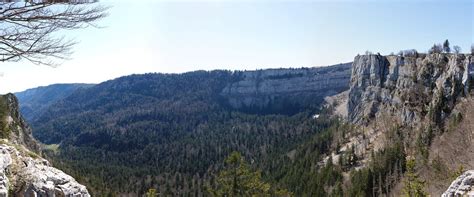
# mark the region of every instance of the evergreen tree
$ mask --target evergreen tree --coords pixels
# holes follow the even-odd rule
[[[443,48],[444,52],[449,53],[450,53],[451,49],[450,48],[450,44],[447,38],[443,44]]]
[[[240,153],[236,152],[232,152],[229,157],[225,159],[226,168],[220,172],[215,184],[217,188],[213,189],[209,188],[208,192],[209,192],[211,196],[226,196],[230,197],[237,196],[288,196],[291,194],[283,190],[279,190],[271,191],[271,185],[262,181],[260,172],[253,172],[249,167],[242,157]]]
[[[427,196],[427,194],[424,190],[424,188],[425,182],[419,179],[418,175],[416,174],[415,169],[416,163],[414,159],[409,159],[406,163],[406,167],[407,171],[406,172],[406,179],[404,183],[404,189],[403,187],[404,194],[405,196],[410,197],[423,197]]]
[[[343,191],[344,192],[342,187],[342,183],[339,181],[337,182],[336,183],[333,190],[331,194],[332,197],[342,197],[344,196],[343,193],[344,195]]]

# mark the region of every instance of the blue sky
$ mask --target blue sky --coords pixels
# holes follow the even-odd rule
[[[236,70],[283,67],[308,67],[329,65],[352,61],[354,56],[367,50],[386,54],[404,49],[416,49],[424,52],[435,42],[441,42],[448,38],[453,45],[460,45],[466,53],[474,39],[474,0],[440,1],[428,1],[388,0],[384,1],[366,0],[357,1],[343,0],[324,1],[298,0],[279,1],[275,0],[200,0],[194,1],[174,0],[145,0],[139,1],[109,0],[100,3],[111,7],[109,11],[110,16],[100,22],[104,28],[90,28],[65,32],[66,37],[79,41],[70,60],[65,61],[57,68],[34,65],[25,61],[14,63],[1,63],[0,70],[0,93],[20,91],[25,89],[55,83],[97,83],[125,75],[136,73],[156,72],[177,73],[195,70],[227,69]]]

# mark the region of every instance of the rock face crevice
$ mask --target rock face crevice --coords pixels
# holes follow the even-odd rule
[[[381,113],[388,113],[399,119],[399,121],[405,124],[410,124],[419,121],[425,117],[431,118],[434,122],[439,122],[450,113],[459,97],[469,94],[472,88],[473,69],[473,56],[461,54],[421,54],[416,57],[369,55],[356,56],[354,60],[353,64],[348,103],[348,119],[353,123],[365,123],[374,118]]]
[[[0,196],[75,196],[88,197],[90,196],[85,186],[78,183],[75,179],[61,171],[51,166],[48,161],[42,158],[37,154],[39,151],[39,145],[32,136],[31,130],[19,112],[18,101],[16,97],[12,94],[0,96],[0,131],[2,138],[0,141]]]
[[[306,106],[323,101],[324,97],[334,95],[348,89],[348,87],[350,77],[351,63],[347,63],[327,67],[292,69],[271,69],[252,71],[239,71],[235,73],[238,80],[228,84],[220,93],[231,107],[239,109],[246,108],[262,110],[269,107],[276,106],[284,107],[286,104],[288,108],[297,108],[300,106]]]

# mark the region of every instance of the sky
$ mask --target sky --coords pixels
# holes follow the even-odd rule
[[[89,28],[64,32],[64,36],[78,41],[69,60],[62,61],[60,66],[55,68],[35,65],[26,61],[14,62],[0,62],[0,93],[16,92],[35,87],[58,83],[98,83],[125,75],[154,72],[169,73],[179,73],[196,70],[226,69],[231,70],[250,70],[268,68],[308,67],[326,66],[340,63],[351,62],[356,54],[362,54],[367,50],[384,54],[405,49],[416,49],[422,52],[426,51],[435,43],[440,43],[449,38],[451,45],[459,45],[467,53],[474,39],[474,0],[439,1],[431,0],[410,1],[406,0],[253,0],[142,0],[133,1],[117,0],[103,1],[99,3],[109,7],[109,16],[99,22],[100,28]]]

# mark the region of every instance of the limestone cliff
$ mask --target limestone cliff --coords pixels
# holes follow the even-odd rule
[[[0,139],[0,196],[86,196],[90,196],[85,186],[78,183],[72,177],[57,169],[50,166],[49,162],[38,155],[39,145],[33,138],[31,134],[31,130],[21,116],[18,110],[18,102],[15,96],[11,94],[0,96],[0,134],[2,139]]]
[[[471,170],[474,165],[472,160],[473,125],[468,117],[474,109],[472,96],[474,72],[474,55],[437,53],[435,54],[415,54],[408,56],[401,56],[363,55],[355,57],[352,69],[349,92],[347,98],[347,120],[355,126],[355,130],[346,144],[340,147],[354,146],[361,159],[358,168],[366,166],[371,152],[383,149],[390,144],[393,131],[400,133],[405,153],[411,158],[417,158],[420,163],[418,171],[422,179],[427,181],[425,189],[431,195],[439,196],[446,190],[455,169],[466,167]],[[462,190],[464,186],[459,186],[455,181],[446,196],[453,196],[452,194]],[[391,191],[394,196],[401,195],[400,183]]]
[[[281,107],[286,105],[291,108],[298,108],[298,106],[308,106],[314,103],[321,102],[324,97],[336,94],[348,89],[351,64],[349,63],[325,67],[312,68],[290,69],[271,69],[252,71],[242,71],[235,73],[239,76],[237,80],[229,84],[222,90],[221,94],[233,108],[255,108],[259,109],[266,108],[270,106],[279,106]]]
[[[467,196],[474,196],[474,170],[469,170],[464,173],[454,180],[447,190],[442,194],[442,197],[446,197]]]
[[[37,142],[32,136],[32,131],[31,129],[22,117],[19,111],[18,101],[16,97],[12,94],[8,94],[0,97],[0,115],[2,119],[0,119],[0,137],[4,139],[8,139],[12,143],[24,146],[31,150],[36,152],[40,150]]]
[[[465,95],[472,87],[472,81],[474,65],[474,59],[472,55],[456,54],[421,54],[415,57],[368,55],[357,56],[354,60],[351,79],[348,106],[348,117],[351,122],[356,123],[365,123],[369,120],[375,118],[381,113],[385,112],[395,116],[401,122],[405,124],[409,124],[420,121],[425,117],[431,118],[434,122],[439,122],[443,119],[450,113],[460,96]]]

